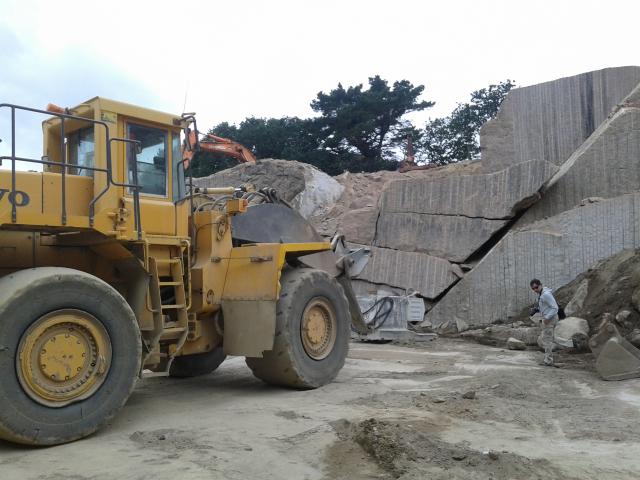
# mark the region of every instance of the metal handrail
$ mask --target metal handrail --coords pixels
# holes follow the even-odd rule
[[[134,207],[134,226],[138,236],[139,241],[142,237],[142,231],[140,217],[140,198],[139,194],[142,189],[138,182],[137,158],[137,154],[141,145],[140,141],[124,138],[114,137],[108,142],[118,141],[133,145],[136,147],[133,158],[133,176],[134,184],[115,182],[111,176],[111,183],[115,186],[119,186],[133,189]]]
[[[65,132],[65,120],[76,120],[104,127],[106,155],[106,168],[84,166],[80,167],[85,170],[101,172],[107,175],[106,187],[93,197],[89,205],[89,227],[93,227],[95,215],[95,205],[100,198],[105,195],[111,186],[129,187],[134,191],[134,221],[139,240],[142,234],[141,227],[139,192],[143,188],[138,184],[137,173],[137,158],[133,159],[135,184],[119,183],[114,181],[112,169],[112,151],[111,147],[113,141],[120,141],[139,145],[139,141],[115,137],[109,139],[109,130],[106,122],[64,113],[53,112],[1,102],[0,108],[9,108],[11,112],[11,156],[0,156],[0,165],[4,159],[11,160],[11,196],[16,197],[16,167],[15,162],[19,161],[59,167],[61,168],[61,188],[62,192],[61,217],[62,226],[67,224],[66,200],[66,176],[68,168],[79,168],[78,165],[67,163],[67,154],[64,140]],[[60,118],[61,150],[61,162],[54,162],[42,159],[34,159],[16,156],[15,121],[15,115],[16,109]],[[12,202],[12,223],[17,223],[17,211],[16,202]]]

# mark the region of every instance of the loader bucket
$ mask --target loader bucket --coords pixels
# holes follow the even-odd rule
[[[249,207],[246,212],[235,217],[232,222],[232,236],[235,241],[241,243],[294,243],[321,242],[325,240],[304,217],[294,210],[285,205],[277,203],[264,203]],[[332,251],[325,251],[300,258],[301,262],[308,266],[325,271],[335,277],[341,273],[335,265],[337,259]]]
[[[613,324],[608,323],[595,334],[589,341],[589,345],[596,358],[595,368],[604,380],[622,380],[640,377],[640,350],[635,347],[622,336]]]
[[[264,203],[248,207],[246,212],[235,217],[232,222],[232,235],[234,242],[243,243],[293,243],[320,242],[325,240],[307,220],[296,211],[282,203]],[[340,252],[328,250],[298,258],[301,263],[310,267],[325,271],[337,279],[343,289],[349,304],[352,325],[355,330],[364,333],[367,328],[351,284],[348,268],[345,269],[343,258],[348,255],[343,244]]]

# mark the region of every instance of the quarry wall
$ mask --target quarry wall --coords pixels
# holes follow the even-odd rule
[[[268,160],[255,165],[241,165],[196,182],[208,186],[237,185],[249,181],[259,186],[272,186],[314,224],[319,233],[327,237],[339,231],[352,243],[370,246],[375,256],[356,282],[358,292],[417,290],[425,299],[428,309],[423,324],[441,332],[457,332],[496,322],[505,322],[533,300],[528,281],[535,276],[556,289],[573,279],[595,262],[627,248],[640,248],[640,67],[619,67],[595,71],[511,91],[495,117],[480,129],[481,159],[423,171],[347,174],[332,178],[310,166],[290,161]]]

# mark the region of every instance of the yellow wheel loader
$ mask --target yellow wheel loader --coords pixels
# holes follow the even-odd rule
[[[55,445],[84,437],[99,429],[122,408],[140,376],[193,376],[211,373],[230,355],[244,356],[255,376],[269,383],[297,388],[316,388],[333,380],[344,364],[351,330],[365,327],[348,279],[366,264],[367,251],[348,251],[339,239],[326,243],[297,213],[283,204],[272,190],[254,191],[238,188],[194,188],[187,165],[198,145],[195,117],[173,115],[96,97],[74,108],[41,110],[10,104],[0,104],[0,113],[11,128],[0,170],[0,439],[31,445]],[[20,157],[21,139],[16,137],[16,115],[43,115],[44,155],[39,159]],[[24,164],[41,166],[42,171],[19,171]]]

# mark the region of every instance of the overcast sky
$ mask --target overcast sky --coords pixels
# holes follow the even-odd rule
[[[311,116],[310,102],[320,90],[327,92],[341,82],[344,86],[366,83],[368,77],[378,74],[390,81],[405,79],[425,87],[424,99],[435,101],[437,105],[413,120],[421,127],[427,118],[447,115],[459,101],[466,101],[471,91],[511,78],[523,86],[611,66],[640,65],[637,25],[640,1],[561,1],[445,0],[436,2],[399,0],[335,1],[331,0],[199,2],[127,1],[112,0],[108,2],[66,1],[0,0],[0,101],[44,108],[48,102],[70,107],[97,95],[178,114],[184,110],[197,112],[201,130],[223,121],[238,122],[247,117]],[[1,149],[7,149],[6,122],[0,123]]]

